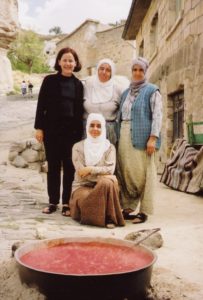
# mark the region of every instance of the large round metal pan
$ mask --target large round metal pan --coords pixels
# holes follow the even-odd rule
[[[104,238],[96,237],[92,238],[88,237],[78,237],[74,238],[68,238],[52,239],[35,242],[21,246],[15,253],[15,257],[18,264],[21,281],[31,286],[37,286],[40,291],[50,300],[101,300],[122,300],[126,299],[131,300],[140,300],[145,299],[146,293],[150,283],[153,265],[157,258],[155,253],[151,250],[143,246],[136,245],[132,242],[113,238]],[[150,256],[150,264],[149,262],[139,269],[136,268],[129,272],[112,273],[95,275],[95,274],[82,275],[72,274],[63,274],[43,271],[34,268],[22,262],[21,257],[29,252],[33,250],[65,244],[70,242],[89,243],[93,242],[102,243],[106,243],[114,245],[120,245],[138,250],[140,252],[145,255]]]

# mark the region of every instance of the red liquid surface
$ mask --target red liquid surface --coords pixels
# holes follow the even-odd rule
[[[150,254],[140,251],[139,248],[130,248],[126,246],[121,246],[103,243],[93,242],[86,243],[72,242],[66,244],[49,247],[40,249],[36,249],[24,255],[20,258],[21,262],[34,269],[53,273],[85,275],[90,274],[96,275],[97,274],[105,274],[126,272],[142,268],[152,262],[153,258]]]

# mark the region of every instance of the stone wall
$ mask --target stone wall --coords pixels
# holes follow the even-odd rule
[[[150,60],[150,66],[148,74],[151,81],[159,85],[163,97],[164,109],[164,115],[162,135],[163,136],[162,155],[162,160],[165,161],[172,145],[173,141],[172,135],[173,129],[173,103],[171,100],[172,95],[179,91],[184,91],[184,137],[187,138],[187,129],[186,124],[189,120],[191,114],[193,121],[203,121],[203,29],[203,1],[199,0],[188,0],[182,1],[182,6],[176,16],[175,11],[175,0],[166,0],[168,1],[155,0],[152,3],[146,15],[141,27],[138,33],[136,41],[137,45],[137,54],[139,54],[139,48],[144,39],[144,56]],[[155,47],[152,43],[153,38],[152,31],[152,26],[154,17],[158,12],[158,18],[157,39]]]
[[[115,62],[116,66],[116,72],[117,74],[127,76],[129,79],[131,75],[131,70],[130,68],[132,60],[135,55],[136,51],[135,50],[135,42],[133,41],[126,41],[122,39],[122,35],[124,27],[124,25],[122,25],[117,27],[109,29],[105,31],[99,32],[96,33],[97,39],[96,47],[97,51],[97,58],[96,56],[97,61],[105,57],[107,57],[111,59]]]
[[[81,71],[77,74],[79,78],[83,78],[88,76],[94,74],[97,62],[103,58],[109,58],[113,60],[116,64],[116,73],[120,75],[124,75],[130,78],[130,66],[132,59],[135,54],[135,43],[131,41],[125,41],[121,38],[123,30],[124,25],[112,28],[93,21],[86,21],[77,29],[71,34],[62,40],[57,44],[57,53],[61,48],[69,46],[76,50],[81,60],[83,67]]]
[[[62,48],[66,47],[70,47],[76,50],[77,54],[78,54],[82,64],[82,70],[76,74],[81,78],[91,75],[89,73],[89,68],[95,67],[94,66],[94,64],[96,52],[95,46],[96,38],[95,34],[97,30],[98,24],[97,22],[85,22],[85,23],[72,33],[62,40],[57,44],[57,52]]]
[[[5,95],[5,94],[13,89],[12,71],[10,62],[8,58],[7,57],[7,52],[9,48],[10,43],[15,39],[17,33],[18,23],[18,5],[17,0],[1,0],[0,26],[0,95]]]
[[[34,170],[43,171],[44,171],[43,167],[45,162],[45,154],[44,147],[42,143],[37,142],[37,140],[33,138],[31,138],[26,140],[18,142],[13,142],[10,147],[9,152],[9,156],[8,156],[10,163],[14,166],[18,168],[29,168]]]

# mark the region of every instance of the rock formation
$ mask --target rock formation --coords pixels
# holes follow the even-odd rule
[[[13,84],[11,64],[8,58],[7,57],[7,52],[9,48],[10,43],[14,40],[16,36],[19,23],[18,22],[18,5],[17,0],[1,0],[0,23],[0,95],[4,95],[13,89]]]

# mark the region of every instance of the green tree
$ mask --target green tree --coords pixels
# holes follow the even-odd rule
[[[17,39],[11,44],[11,47],[8,56],[11,61],[11,62],[13,69],[15,69],[30,73],[35,72],[35,73],[39,73],[48,72],[49,68],[47,64],[46,65],[46,60],[43,52],[44,44],[43,42],[36,33],[30,30],[28,31],[23,31],[19,32]]]
[[[57,35],[60,34],[62,34],[62,31],[60,27],[58,26],[56,26],[52,28],[49,30],[49,33],[53,33]]]

